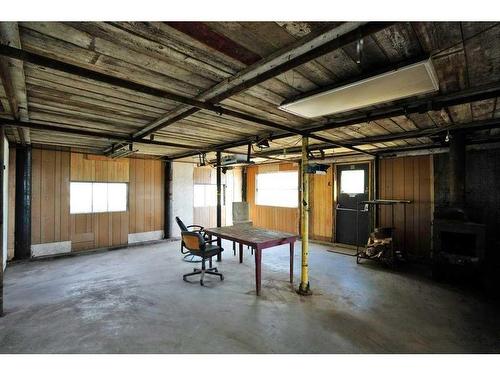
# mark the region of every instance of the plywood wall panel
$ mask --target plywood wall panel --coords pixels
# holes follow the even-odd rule
[[[32,154],[32,244],[67,241],[70,237],[69,222],[69,175],[70,163],[69,152],[40,149],[33,149]]]
[[[310,238],[323,241],[331,241],[333,237],[333,174],[334,167],[330,167],[328,170],[326,175],[320,175],[318,174],[310,175]]]
[[[411,258],[418,259],[428,259],[430,255],[431,231],[431,182],[431,173],[430,164],[432,155],[419,156],[384,159],[380,160],[379,179],[379,199],[404,199],[411,200],[412,204],[406,206],[406,221],[403,220],[403,206],[397,206],[394,215],[394,225],[396,229],[396,241],[404,247]],[[379,226],[390,226],[392,221],[391,208],[383,207],[378,211]],[[406,230],[406,246],[404,240],[405,228]]]
[[[163,230],[164,213],[164,174],[163,161],[151,159],[136,158],[130,160],[130,170],[129,174],[130,178],[129,189],[129,233],[136,233]]]
[[[137,168],[136,165],[136,159],[130,159],[130,182],[128,187],[129,201],[129,230],[128,228],[129,233],[137,233],[135,216],[136,214],[136,190],[135,188],[136,174],[135,172]]]
[[[154,193],[153,219],[153,228],[160,228],[163,226],[164,210],[163,200],[164,196],[164,168],[163,163],[155,162],[153,165],[153,173],[152,171],[153,178],[152,183],[154,190],[153,195]]]
[[[154,205],[154,188],[152,185],[152,181],[154,181],[152,177],[152,163],[146,162],[144,165],[144,218],[144,232],[152,231],[153,225],[153,214],[152,216]]]
[[[38,149],[32,149],[32,201],[31,210],[32,208],[31,217],[32,224],[31,231],[31,240],[32,244],[41,244],[41,200],[42,202],[41,193],[41,184],[42,162],[42,150]]]
[[[125,158],[119,159],[112,159],[104,156],[83,154],[73,152],[75,153],[71,153],[71,181],[104,182],[129,182],[129,159]]]
[[[164,169],[161,161],[150,159],[124,159],[114,160],[101,156],[41,149],[33,149],[32,194],[32,243],[34,244],[72,240],[72,251],[123,245],[128,243],[128,233],[163,230],[163,199]],[[128,182],[129,194],[128,211],[114,213],[70,214],[70,180],[77,181]]]
[[[144,178],[144,167],[145,159],[137,159],[135,165],[136,169],[135,170],[135,200],[136,204],[135,213],[135,227],[136,232],[145,232],[145,215],[144,211],[145,209]]]

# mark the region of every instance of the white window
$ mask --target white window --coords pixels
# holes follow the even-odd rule
[[[194,184],[194,199],[193,201],[194,207],[212,207],[217,205],[217,185],[213,184]],[[224,205],[224,185],[223,187],[222,205]]]
[[[341,173],[341,193],[350,195],[357,194],[363,194],[365,191],[365,170],[342,170]]]
[[[70,213],[74,214],[83,213],[116,212],[127,211],[127,183],[103,183],[81,182],[70,182]]]
[[[256,204],[259,205],[285,207],[298,207],[298,171],[287,171],[285,172],[278,172],[257,174],[256,179]]]

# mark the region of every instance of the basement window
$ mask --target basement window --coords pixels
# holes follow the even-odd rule
[[[293,208],[298,207],[298,171],[287,171],[285,172],[274,172],[257,174],[256,179],[256,204],[264,206],[287,207]]]
[[[105,183],[83,182],[70,182],[70,214],[114,212],[122,212],[127,210],[127,192],[128,188],[126,183]]]

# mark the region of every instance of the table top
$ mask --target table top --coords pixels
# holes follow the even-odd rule
[[[204,232],[211,235],[254,247],[257,248],[265,248],[293,242],[297,239],[297,235],[291,233],[269,230],[246,224],[241,224],[237,225],[204,229]]]

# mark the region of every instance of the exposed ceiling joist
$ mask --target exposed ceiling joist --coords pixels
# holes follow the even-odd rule
[[[408,100],[389,106],[379,109],[345,117],[334,120],[326,124],[308,128],[304,130],[305,134],[334,129],[389,118],[395,116],[406,115],[414,113],[424,113],[430,110],[440,110],[450,106],[468,103],[498,97],[500,96],[500,82],[495,84],[487,85],[461,91],[456,93],[443,95],[438,95],[428,98],[416,100]],[[248,139],[244,140],[222,144],[214,147],[213,150],[223,150],[229,148],[237,147],[248,143]],[[286,138],[294,135],[294,133],[286,132],[280,132],[271,136],[271,139],[276,140]],[[171,159],[176,159],[192,155],[188,153],[183,154],[175,155]]]
[[[500,128],[500,118],[476,121],[469,123],[460,124],[437,128],[432,128],[375,136],[349,139],[345,141],[351,145],[359,145],[409,139],[423,137],[428,137],[449,132],[461,131],[472,132],[489,129]],[[283,153],[289,154],[300,153],[301,151],[301,147],[291,147],[284,149],[264,151],[253,155],[255,157],[279,155]],[[318,150],[327,150],[336,147],[323,143],[322,144],[309,145],[309,150],[313,151]]]
[[[232,77],[228,78],[197,97],[198,100],[206,100],[212,103],[216,103],[276,76],[306,63],[331,51],[342,47],[359,39],[388,27],[394,23],[384,22],[363,23],[357,22],[348,22],[318,35],[307,36],[248,67]],[[134,138],[146,136],[191,115],[200,109],[180,107],[156,120],[138,132],[134,134]]]
[[[6,93],[12,116],[15,120],[29,121],[28,113],[27,98],[24,69],[23,62],[3,57],[5,58],[0,58],[0,78]],[[0,22],[0,43],[20,48],[21,44],[17,22]],[[18,136],[22,143],[30,143],[30,136],[29,129],[18,129]]]
[[[32,122],[26,122],[8,119],[0,119],[0,126],[10,126],[20,128],[42,130],[57,132],[67,134],[72,134],[101,139],[133,143],[164,146],[168,147],[193,150],[197,150],[196,154],[199,152],[204,150],[198,146],[185,145],[177,143],[146,139],[133,140],[130,136],[115,134],[117,133],[109,133],[82,129],[80,128],[71,128],[62,126],[45,124]]]
[[[108,75],[70,64],[4,45],[0,45],[0,55],[24,61],[58,70],[102,82],[164,98],[193,106],[202,109],[208,110],[215,113],[256,123],[268,127],[285,131],[299,135],[307,134],[299,130],[250,115],[225,108],[220,106],[175,94],[167,91],[154,88]],[[313,138],[326,142],[335,143],[323,137],[311,136]],[[349,148],[355,151],[365,153],[365,151],[354,148]],[[134,142],[139,139],[133,138]]]

